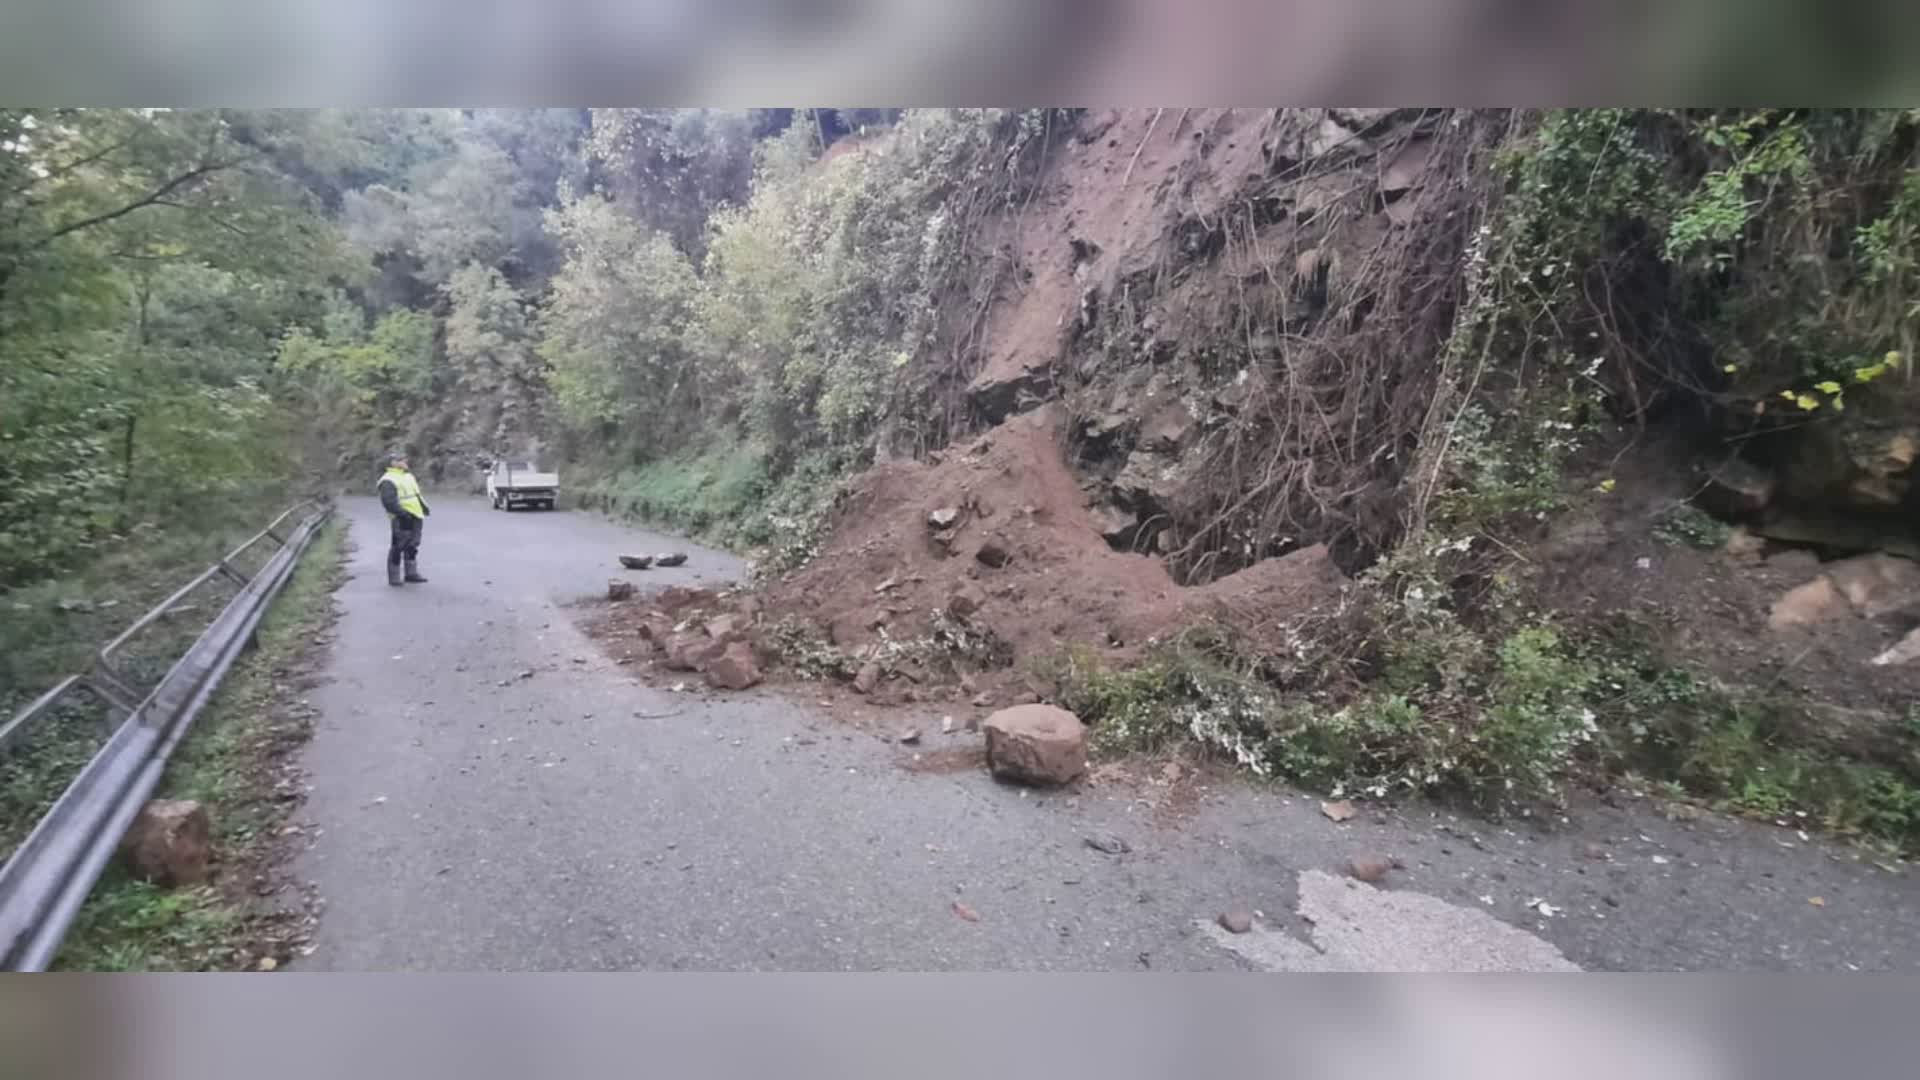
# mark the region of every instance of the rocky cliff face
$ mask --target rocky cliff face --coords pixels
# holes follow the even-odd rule
[[[1182,580],[1206,580],[1303,545],[1326,541],[1354,564],[1389,542],[1397,527],[1395,488],[1410,460],[1405,451],[1424,418],[1432,383],[1420,373],[1440,347],[1457,302],[1473,172],[1487,146],[1481,117],[1451,110],[1152,110],[1090,114],[1001,242],[1012,271],[989,313],[982,366],[968,388],[976,419],[983,427],[1057,399],[1070,411],[1068,452],[1105,538],[1118,549],[1167,555]]]

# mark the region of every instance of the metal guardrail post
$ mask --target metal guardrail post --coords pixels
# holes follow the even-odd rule
[[[157,786],[167,761],[242,650],[332,507],[323,504],[293,529],[264,567],[247,582],[153,690],[129,710],[130,714],[66,789],[0,871],[0,968],[21,971],[41,971],[50,963],[72,921],[135,816]],[[73,676],[54,687],[0,728],[0,750],[75,689],[86,688],[114,706],[120,689],[111,673],[110,655],[140,630],[176,606],[181,597],[219,572],[226,562],[270,533],[296,511],[314,504],[312,500],[294,506],[207,572],[157,606],[98,652],[96,669],[87,676]]]

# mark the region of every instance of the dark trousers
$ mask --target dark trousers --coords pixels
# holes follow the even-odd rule
[[[422,519],[406,513],[391,515],[391,532],[388,566],[399,566],[404,558],[409,563],[416,558],[423,530],[424,523]]]

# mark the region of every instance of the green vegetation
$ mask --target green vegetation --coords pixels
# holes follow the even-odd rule
[[[296,466],[285,433],[292,421],[273,394],[273,345],[287,322],[315,313],[330,277],[349,278],[355,269],[311,194],[292,179],[288,167],[301,146],[316,150],[330,137],[321,118],[312,115],[211,111],[0,109],[0,590],[75,569],[90,550],[148,521],[167,531],[253,509],[263,488],[280,501]]]
[[[1411,791],[1458,794],[1492,808],[1556,797],[1560,779],[1596,732],[1595,715],[1585,704],[1593,673],[1576,661],[1550,627],[1532,627],[1507,636],[1484,669],[1432,669],[1421,658],[1398,656],[1400,686],[1367,693],[1338,708],[1278,692],[1236,664],[1220,640],[1201,635],[1168,646],[1140,668],[1115,674],[1079,657],[1069,662],[1062,681],[1062,703],[1098,726],[1101,741],[1114,748],[1157,748],[1178,734],[1224,751],[1257,775],[1286,777],[1338,793]]]
[[[217,877],[209,885],[168,891],[135,879],[116,865],[102,879],[82,909],[55,963],[64,970],[232,970],[252,967],[262,955],[284,959],[296,916],[262,909],[252,890],[254,875],[269,872],[279,832],[293,806],[276,788],[285,756],[307,739],[309,721],[292,680],[313,658],[314,643],[332,622],[332,594],[342,577],[344,528],[331,523],[317,536],[290,581],[259,625],[259,647],[241,658],[178,749],[162,779],[158,797],[196,799],[207,805],[212,822]]]
[[[1580,463],[1582,451],[1680,402],[1725,435],[1749,439],[1806,426],[1899,415],[1906,390],[1885,376],[1904,368],[1920,307],[1911,300],[1912,267],[1920,264],[1920,195],[1910,168],[1920,142],[1920,115],[1911,112],[1566,110],[1541,114],[1501,144],[1494,191],[1465,250],[1465,297],[1440,358],[1441,379],[1410,489],[1414,528],[1363,575],[1337,619],[1318,621],[1289,656],[1206,632],[1162,645],[1137,669],[1113,672],[1071,655],[1054,670],[1060,701],[1089,719],[1108,748],[1134,750],[1197,741],[1262,776],[1284,776],[1333,793],[1425,791],[1495,808],[1558,802],[1568,777],[1637,777],[1733,812],[1797,821],[1908,852],[1920,850],[1920,773],[1838,755],[1794,719],[1808,707],[1676,668],[1649,648],[1538,608],[1526,549],[1556,513],[1613,494],[1615,481]],[[1684,503],[1654,521],[1655,538],[1677,545],[1722,547],[1729,527]]]
[[[1534,625],[1508,634],[1490,654],[1432,651],[1430,638],[1394,652],[1385,675],[1337,706],[1325,698],[1282,692],[1260,677],[1215,633],[1194,633],[1158,648],[1144,663],[1125,670],[1108,669],[1086,652],[1069,652],[1052,670],[1058,702],[1093,724],[1096,746],[1110,753],[1155,752],[1191,741],[1223,755],[1260,778],[1285,778],[1334,795],[1415,793],[1459,798],[1487,810],[1522,810],[1559,801],[1569,777],[1664,784],[1675,797],[1695,798],[1718,809],[1827,830],[1904,854],[1920,853],[1920,783],[1886,766],[1846,759],[1806,746],[1789,720],[1804,704],[1734,691],[1653,658],[1635,645],[1594,637],[1571,643],[1552,627]]]
[[[1718,550],[1725,546],[1732,534],[1732,529],[1724,522],[1703,510],[1690,504],[1680,504],[1667,511],[1655,523],[1653,533],[1662,542],[1676,546],[1689,546],[1705,550]]]

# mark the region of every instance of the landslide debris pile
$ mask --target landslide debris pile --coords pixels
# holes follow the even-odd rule
[[[1301,549],[1201,587],[1177,586],[1160,557],[1120,552],[1109,546],[1074,474],[1064,463],[1061,410],[1050,406],[1015,418],[926,462],[893,462],[863,473],[839,505],[828,546],[811,564],[764,590],[768,611],[804,618],[836,648],[860,657],[882,642],[919,641],[941,634],[973,639],[963,651],[975,654],[978,666],[1001,667],[1049,657],[1075,645],[1095,648],[1118,658],[1137,657],[1147,644],[1204,619],[1231,621],[1254,633],[1274,628],[1279,618],[1337,596],[1341,577],[1322,545]]]
[[[1489,803],[1562,798],[1567,776],[1655,776],[1722,805],[1920,848],[1919,585],[1910,571],[1920,504],[1920,386],[1910,376],[1910,261],[1920,256],[1920,120],[1906,114],[1577,110],[1540,114],[1416,109],[1089,111],[1018,160],[1041,165],[1001,214],[971,219],[981,280],[899,376],[938,431],[891,412],[875,430],[872,465],[839,488],[811,562],[764,585],[751,620],[761,659],[889,701],[972,693],[1074,704],[1097,733],[1148,746],[1191,736],[1258,771],[1346,791],[1457,790]]]

